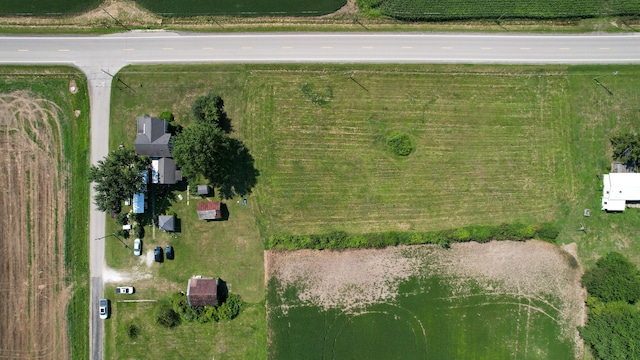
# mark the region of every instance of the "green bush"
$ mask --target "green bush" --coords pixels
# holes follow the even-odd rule
[[[438,244],[448,249],[451,243],[474,241],[482,243],[494,240],[517,240],[521,241],[534,238],[539,238],[550,241],[555,239],[559,233],[552,224],[517,224],[503,224],[495,226],[471,226],[455,229],[420,233],[410,232],[398,232],[394,231],[379,233],[349,234],[343,231],[337,231],[321,234],[299,235],[285,234],[273,235],[266,239],[264,246],[268,249],[282,250],[313,249],[319,250],[326,249],[369,248],[381,248],[389,246],[420,244]],[[545,233],[541,233],[544,229]]]
[[[180,324],[180,315],[168,304],[162,304],[158,309],[156,313],[156,323],[161,326],[167,328],[174,328]]]
[[[138,325],[132,322],[127,325],[127,334],[129,338],[129,339],[134,340],[140,335],[140,331],[141,331]]]
[[[158,118],[163,119],[170,123],[174,121],[174,114],[169,111],[163,111],[158,117]]]
[[[583,276],[582,283],[586,288],[590,296],[596,297],[602,301],[607,302],[621,301],[633,304],[637,302],[640,298],[640,280],[637,267],[621,254],[616,252],[611,252],[601,258],[596,262],[596,266],[586,271]]]
[[[413,143],[411,139],[408,135],[401,133],[394,133],[387,138],[386,143],[387,147],[392,151],[392,153],[398,156],[408,156],[413,152],[415,148]]]
[[[180,319],[187,322],[196,322],[200,323],[217,322],[220,320],[230,320],[238,316],[243,306],[243,302],[240,296],[236,294],[229,294],[219,307],[209,306],[189,306],[186,296],[182,293],[175,293],[171,298],[172,309],[178,314]]]

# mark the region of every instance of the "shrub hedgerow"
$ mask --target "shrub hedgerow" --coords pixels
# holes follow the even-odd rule
[[[527,224],[515,223],[513,224],[504,224],[493,226],[471,226],[455,229],[427,232],[403,232],[393,231],[377,233],[351,234],[341,231],[335,231],[321,234],[301,235],[283,234],[270,236],[265,242],[266,249],[283,250],[312,249],[320,250],[327,249],[368,248],[381,248],[389,246],[421,244],[437,244],[447,248],[451,243],[475,241],[482,243],[494,240],[507,240],[522,241],[535,238],[547,241],[552,241],[556,239],[560,230],[553,224],[548,223],[536,224]]]

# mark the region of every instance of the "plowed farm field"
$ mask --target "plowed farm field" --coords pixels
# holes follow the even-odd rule
[[[66,307],[71,297],[70,289],[65,288],[64,275],[64,218],[67,196],[64,182],[66,175],[62,156],[63,150],[59,121],[60,109],[56,104],[25,90],[0,94],[0,171],[2,182],[0,201],[0,329],[0,358],[23,359],[68,359],[69,353],[67,335]]]

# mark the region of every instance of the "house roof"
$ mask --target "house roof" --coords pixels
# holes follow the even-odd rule
[[[200,220],[208,220],[219,219],[222,217],[220,209],[221,209],[221,203],[218,201],[207,201],[203,202],[197,202],[197,208],[198,216]]]
[[[182,180],[182,176],[181,171],[177,170],[176,169],[175,161],[171,158],[164,157],[158,160],[158,166],[159,184],[174,184]]]
[[[640,201],[640,173],[612,173],[603,175],[603,184],[602,209],[609,211],[623,211],[627,201]]]
[[[167,122],[163,119],[155,118],[148,116],[142,116],[137,118],[137,136],[134,145],[137,154],[152,157],[171,157],[171,134],[167,133]]]
[[[159,229],[169,232],[171,232],[175,231],[175,216],[173,215],[160,215],[158,221],[158,225]]]
[[[191,306],[218,306],[217,297],[218,278],[214,279],[208,278],[192,278],[188,280],[187,296],[188,304]]]
[[[200,195],[208,195],[209,193],[209,186],[207,185],[197,185],[197,193]]]

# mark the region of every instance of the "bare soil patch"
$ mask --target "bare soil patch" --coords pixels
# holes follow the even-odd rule
[[[26,91],[19,91],[0,95],[0,172],[4,178],[0,200],[0,260],[0,342],[0,358],[22,359],[29,358],[68,359],[69,355],[65,309],[71,295],[70,289],[64,287],[64,216],[67,196],[64,181],[67,174],[62,156],[62,148],[59,121],[60,110],[57,105]]]
[[[275,277],[282,286],[297,288],[300,303],[325,308],[340,308],[346,311],[358,311],[367,305],[392,301],[398,294],[398,283],[408,278],[438,276],[450,279],[453,290],[451,298],[467,296],[470,284],[479,285],[486,294],[504,294],[537,301],[555,308],[559,315],[556,320],[563,328],[563,337],[575,341],[576,357],[581,357],[582,343],[576,328],[584,323],[586,294],[581,286],[582,269],[575,255],[575,244],[565,249],[551,244],[537,241],[521,242],[502,241],[484,244],[472,243],[453,244],[451,249],[445,250],[438,246],[429,245],[381,249],[351,250],[337,252],[305,250],[290,252],[266,251],[265,262],[267,280]],[[288,305],[281,301],[281,309],[286,312]],[[552,303],[547,299],[557,299]]]

